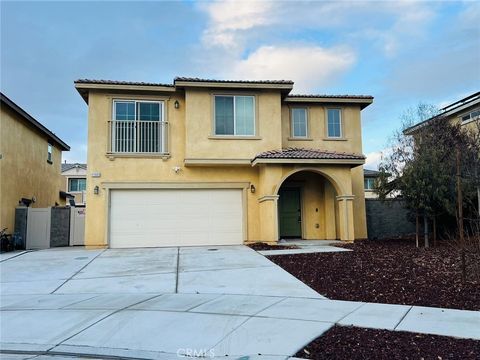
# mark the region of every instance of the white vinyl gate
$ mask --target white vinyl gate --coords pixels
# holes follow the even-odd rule
[[[50,228],[51,212],[51,208],[28,208],[27,219],[27,228],[26,249],[45,249],[50,247]]]

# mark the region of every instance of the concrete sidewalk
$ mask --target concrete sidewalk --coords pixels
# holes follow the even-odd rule
[[[480,312],[328,300],[256,252],[244,246],[223,247],[171,248],[108,250],[60,249],[29,252],[9,259],[1,263],[1,341],[2,359],[8,355],[15,359],[31,357],[35,354],[73,356],[172,359],[178,356],[198,354],[233,359],[248,355],[253,359],[286,359],[335,324],[417,332],[480,339]]]

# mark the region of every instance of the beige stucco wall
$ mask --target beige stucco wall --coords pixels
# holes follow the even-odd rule
[[[53,206],[57,203],[64,204],[65,202],[59,198],[59,190],[65,190],[65,183],[60,173],[61,153],[58,147],[54,145],[52,155],[53,164],[47,163],[47,151],[48,141],[47,137],[40,133],[7,107],[2,106],[0,110],[0,152],[3,156],[0,160],[0,228],[8,227],[8,232],[12,234],[14,227],[14,220],[15,208],[21,198],[30,198],[35,197],[36,201],[31,207],[44,207]]]
[[[185,158],[190,159],[251,159],[258,153],[262,151],[281,148],[282,144],[281,137],[282,123],[273,119],[279,119],[281,112],[281,98],[279,92],[258,91],[252,92],[233,92],[234,94],[255,95],[256,111],[256,135],[253,139],[246,137],[240,141],[227,136],[214,136],[213,129],[213,94],[232,94],[232,92],[187,89],[185,94],[186,100],[185,110],[186,136],[186,145]]]
[[[256,153],[268,150],[279,149],[287,144],[282,140],[283,124],[280,120],[282,111],[280,92],[256,91],[257,119],[258,139],[245,140],[241,139],[212,139],[213,102],[212,95],[216,93],[209,90],[188,90],[184,93],[180,91],[155,95],[147,94],[143,95],[95,91],[89,93],[87,201],[88,205],[85,241],[89,246],[106,246],[108,241],[108,190],[114,183],[129,187],[136,187],[135,183],[148,183],[150,187],[172,182],[179,187],[185,184],[225,183],[244,183],[247,202],[244,206],[247,216],[246,241],[277,241],[278,228],[275,197],[282,182],[290,175],[303,168],[294,165],[222,166],[185,166],[184,159],[252,159]],[[108,122],[112,117],[112,100],[121,98],[159,100],[165,101],[166,118],[169,123],[169,143],[170,157],[166,158],[155,156],[111,156],[107,155],[108,143]],[[349,237],[366,238],[365,214],[363,196],[363,174],[361,165],[351,171],[349,165],[324,165],[307,167],[311,170],[319,170],[333,182],[320,179],[324,186],[319,189],[313,178],[309,180],[308,193],[326,198],[325,218],[321,219],[305,214],[307,227],[305,234],[306,238],[338,238],[340,233],[338,217],[354,219],[355,234]],[[347,205],[335,210],[337,201],[336,195],[354,195],[355,210],[364,219],[357,219]],[[353,151],[347,149],[351,140],[326,142],[329,150]],[[344,111],[356,121],[360,109],[355,106]],[[346,134],[353,138],[360,124],[359,117],[353,130],[346,129]],[[305,203],[309,209],[318,205],[319,199]],[[327,219],[327,208],[340,214]],[[320,230],[311,229],[311,224],[322,223]],[[361,142],[355,141],[354,148],[361,152]],[[257,188],[254,194],[249,189],[251,183]],[[96,185],[100,190],[98,195],[93,194]],[[311,141],[309,147],[321,147]],[[173,108],[176,100],[180,105],[178,109]],[[100,177],[92,177],[91,173],[100,173]],[[173,167],[179,167],[181,171],[175,172]]]

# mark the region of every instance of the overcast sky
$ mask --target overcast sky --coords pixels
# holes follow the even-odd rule
[[[372,2],[264,2],[229,1],[225,2],[13,2],[1,1],[1,91],[50,129],[71,146],[71,151],[63,154],[67,161],[85,162],[86,158],[87,106],[75,90],[72,82],[79,78],[124,80],[171,83],[175,76],[192,76],[224,79],[289,79],[295,81],[294,93],[345,94],[366,94],[375,96],[375,103],[363,111],[363,141],[368,167],[374,168],[393,131],[400,126],[400,116],[405,109],[421,102],[442,106],[480,90],[480,2],[404,1]]]

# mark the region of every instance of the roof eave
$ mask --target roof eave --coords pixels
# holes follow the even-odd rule
[[[176,91],[176,89],[174,86],[160,85],[146,85],[124,84],[111,84],[87,83],[83,82],[79,83],[75,82],[74,85],[76,89],[88,105],[88,92],[91,90],[108,90],[129,91],[152,92],[167,92],[172,93]]]
[[[56,135],[37,120],[30,115],[24,110],[3,94],[1,96],[1,102],[9,108],[44,135],[52,143],[57,144],[62,151],[70,151],[70,146],[64,142]]]
[[[373,98],[346,98],[324,97],[291,97],[287,96],[283,101],[290,103],[320,103],[347,104],[351,104],[360,105],[362,110],[368,106],[373,103]]]

